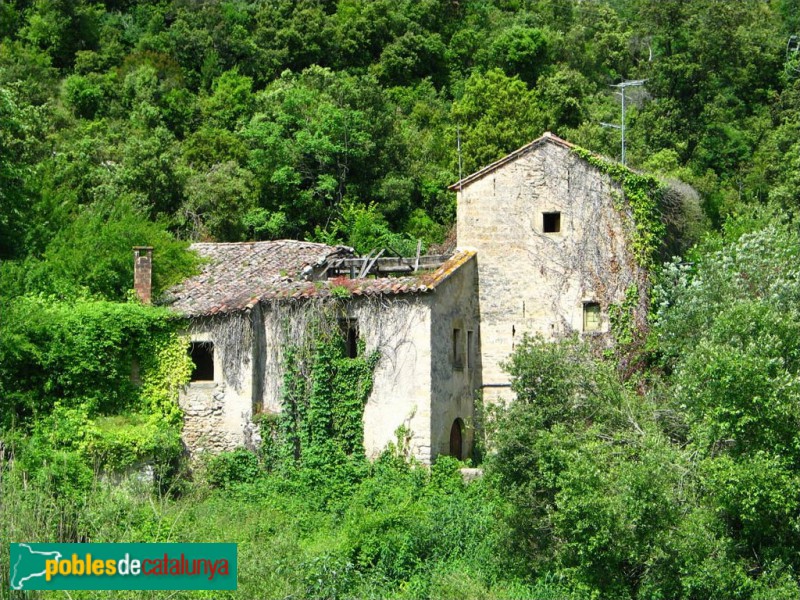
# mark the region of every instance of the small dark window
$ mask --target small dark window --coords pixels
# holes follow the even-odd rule
[[[459,369],[463,368],[463,350],[462,330],[454,327],[452,337],[452,357],[453,367]]]
[[[601,312],[599,303],[595,302],[588,302],[583,304],[583,328],[584,332],[590,332],[599,331],[601,328]]]
[[[214,381],[214,347],[212,342],[191,342],[189,350],[189,354],[194,365],[190,381]]]
[[[550,213],[543,213],[543,231],[546,233],[560,233],[560,212],[552,212]]]
[[[341,333],[345,343],[345,352],[348,358],[357,358],[358,354],[358,332],[357,321],[354,319],[341,319],[339,322]]]
[[[474,332],[467,330],[467,339],[466,362],[466,366],[468,370],[474,367]]]

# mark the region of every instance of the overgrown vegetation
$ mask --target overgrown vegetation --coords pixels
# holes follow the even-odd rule
[[[114,417],[94,417],[95,429],[86,426],[77,403],[58,405],[33,428],[28,446],[5,447],[0,482],[4,510],[0,512],[0,533],[5,539],[120,541],[234,540],[240,543],[240,591],[228,597],[578,598],[797,598],[797,516],[800,512],[797,449],[800,445],[800,365],[795,344],[800,330],[800,229],[770,212],[739,217],[693,252],[693,262],[668,264],[658,285],[648,369],[623,382],[613,360],[598,359],[580,339],[552,342],[528,338],[520,344],[508,363],[518,401],[496,413],[484,479],[464,485],[455,460],[442,458],[430,469],[410,463],[393,447],[374,463],[362,460],[358,418],[371,374],[370,356],[346,358],[341,338],[336,334],[317,336],[292,359],[285,401],[296,406],[272,421],[275,443],[259,456],[243,450],[220,455],[195,472],[193,485],[177,494],[136,483],[110,484],[94,476],[85,455],[66,446],[66,440],[92,440],[114,425]],[[35,442],[48,449],[48,459],[35,466],[30,457]],[[337,410],[335,398],[350,399]]]
[[[179,322],[165,310],[140,305],[81,300],[68,303],[22,297],[7,305],[0,342],[0,420],[3,450],[13,455],[20,473],[33,481],[59,479],[54,488],[67,504],[74,502],[91,488],[94,472],[120,472],[146,463],[154,463],[159,478],[166,477],[182,455],[180,439],[181,414],[177,404],[178,391],[189,378],[190,367],[185,340],[178,333]]]
[[[648,79],[644,90],[630,89],[627,105],[628,164],[689,182],[701,192],[705,208],[717,223],[744,203],[771,199],[787,207],[796,207],[798,81],[795,56],[786,56],[787,40],[798,29],[794,0],[723,2],[719,0],[604,0],[595,2],[406,0],[402,1],[213,1],[190,7],[171,0],[94,3],[17,0],[4,3],[0,23],[0,190],[0,257],[35,260],[65,250],[61,243],[47,250],[56,234],[109,215],[120,205],[130,206],[128,217],[187,238],[226,241],[310,236],[348,243],[367,253],[377,243],[405,252],[404,243],[441,241],[453,217],[455,203],[445,188],[459,177],[458,138],[463,172],[469,173],[549,130],[589,150],[618,157],[620,132],[599,125],[619,122],[619,104],[608,85],[624,79]]]
[[[800,423],[800,239],[796,214],[800,197],[800,78],[790,36],[798,34],[800,9],[795,0],[602,0],[247,1],[12,0],[0,4],[0,538],[5,541],[237,541],[240,555],[239,591],[223,598],[723,598],[780,600],[799,597]],[[578,339],[552,343],[526,339],[508,362],[520,402],[493,412],[483,480],[464,485],[453,460],[442,459],[430,469],[406,462],[401,442],[373,464],[363,459],[359,414],[371,382],[373,356],[346,357],[335,334],[289,350],[284,414],[259,416],[266,441],[259,456],[239,449],[177,478],[180,414],[174,397],[189,375],[185,341],[167,312],[130,301],[133,245],[154,245],[155,295],[198,267],[186,248],[189,240],[229,241],[301,237],[408,255],[445,237],[455,214],[447,185],[549,130],[593,152],[618,157],[619,133],[599,123],[619,121],[619,104],[607,86],[626,78],[648,80],[627,102],[627,157],[636,174],[581,153],[622,183],[635,259],[643,267],[657,266],[659,245],[682,255],[661,268],[653,291],[632,287],[614,319],[615,336],[638,347],[635,365],[596,359]],[[691,185],[703,210],[659,219],[657,202],[675,202],[669,191],[637,169]],[[674,243],[672,230],[700,232],[713,228],[691,251]],[[125,472],[156,459],[155,486]],[[645,341],[634,316],[649,301],[652,329]],[[0,596],[7,596],[7,547],[0,543]]]
[[[347,356],[344,339],[336,324],[336,307],[332,306],[323,311],[310,326],[309,338],[300,346],[287,348],[284,364],[281,410],[276,422],[274,455],[268,459],[282,462],[284,466],[302,466],[313,470],[351,458],[358,460],[364,460],[364,439],[363,420],[364,408],[372,388],[373,372],[379,357],[377,351],[367,355],[363,340],[359,340],[356,357]],[[334,325],[325,327],[326,322]]]
[[[609,303],[608,310],[615,350],[622,373],[629,374],[638,369],[642,350],[648,331],[649,323],[652,279],[658,276],[659,266],[665,256],[667,226],[665,214],[669,208],[675,213],[674,217],[682,222],[688,218],[685,199],[679,198],[676,206],[668,207],[666,201],[669,191],[667,185],[652,176],[637,173],[622,165],[599,156],[579,147],[573,147],[572,152],[609,177],[612,182],[620,188],[622,192],[611,191],[615,209],[621,217],[627,247],[631,254],[633,264],[629,266],[635,273],[634,280],[625,291],[623,302]]]
[[[658,263],[659,251],[664,243],[665,226],[663,220],[663,197],[667,187],[653,177],[637,173],[621,165],[598,156],[580,147],[575,147],[573,152],[603,173],[607,174],[623,190],[615,208],[626,218],[628,242],[635,261],[641,268],[652,270]]]

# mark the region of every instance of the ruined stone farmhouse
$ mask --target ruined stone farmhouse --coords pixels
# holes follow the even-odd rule
[[[601,339],[609,329],[609,307],[624,301],[626,292],[647,277],[632,254],[629,235],[634,224],[620,185],[563,140],[549,133],[451,186],[457,194],[457,247],[447,255],[404,258],[358,257],[348,248],[291,240],[242,243],[197,243],[191,247],[205,259],[202,272],[172,289],[166,300],[172,309],[189,317],[195,373],[180,400],[185,416],[183,438],[190,452],[217,452],[260,443],[254,414],[280,411],[285,350],[295,337],[304,335],[312,312],[329,302],[341,307],[336,317],[352,353],[361,339],[366,350],[379,352],[373,386],[364,411],[365,451],[373,458],[387,446],[401,426],[408,432],[411,453],[426,463],[445,453],[466,459],[472,451],[475,398],[481,393],[486,400],[511,399],[510,380],[501,366],[526,333],[552,338],[574,333]]]

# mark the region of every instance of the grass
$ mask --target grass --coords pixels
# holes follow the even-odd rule
[[[178,497],[156,491],[132,477],[114,485],[95,478],[92,488],[78,497],[63,498],[45,482],[32,483],[18,468],[0,464],[0,539],[13,542],[236,542],[239,555],[238,590],[230,592],[25,592],[8,591],[8,544],[0,546],[0,598],[61,598],[176,599],[189,598],[241,599],[344,598],[561,598],[505,575],[501,553],[504,527],[497,517],[498,501],[481,481],[464,486],[454,464],[433,470],[397,465],[372,465],[369,475],[345,494],[331,495],[308,487],[302,478],[265,475],[254,482],[216,490],[201,480],[182,486],[189,491]]]

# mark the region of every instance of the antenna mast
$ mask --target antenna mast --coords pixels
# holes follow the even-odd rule
[[[626,149],[625,126],[626,100],[625,89],[628,87],[642,86],[648,80],[644,79],[642,80],[627,80],[620,83],[611,85],[610,87],[617,88],[622,91],[616,93],[621,96],[621,121],[620,125],[602,122],[601,125],[621,130],[621,162],[624,167],[626,164]]]
[[[460,129],[457,125],[457,151],[458,157],[459,179],[459,192],[463,187],[461,182],[463,178],[462,173],[462,159],[461,146],[460,133]]]

